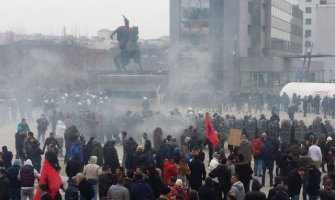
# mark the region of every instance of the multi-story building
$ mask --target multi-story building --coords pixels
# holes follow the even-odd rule
[[[335,55],[335,46],[334,48],[335,40],[335,26],[327,22],[332,19],[335,19],[335,0],[324,0],[319,2],[321,3],[316,7],[316,23],[314,33],[315,33],[313,49],[313,53],[329,55]],[[324,63],[325,67],[324,74],[326,81],[335,81],[335,57],[327,57],[321,59]]]
[[[302,61],[296,58],[302,54],[303,50],[303,12],[299,9],[294,0],[171,0],[170,17],[171,67],[171,71],[173,83],[187,87],[192,88],[188,85],[207,83],[211,88],[221,89],[225,92],[254,89],[268,89],[272,90],[280,87],[288,82],[298,79],[302,69]],[[313,81],[323,80],[322,71],[322,63],[312,62],[309,72],[316,73],[313,77]]]

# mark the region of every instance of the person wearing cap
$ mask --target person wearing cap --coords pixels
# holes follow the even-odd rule
[[[10,182],[10,186],[9,190],[10,194],[10,198],[13,200],[19,200],[20,198],[20,190],[21,184],[19,179],[18,178],[18,174],[20,170],[21,166],[21,161],[20,159],[16,159],[14,162],[13,166],[9,167],[7,170],[8,174],[8,178]]]
[[[168,200],[177,200],[181,199],[184,200],[188,200],[188,196],[187,192],[183,189],[183,184],[181,179],[177,179],[177,180],[174,187],[172,189],[168,195]]]

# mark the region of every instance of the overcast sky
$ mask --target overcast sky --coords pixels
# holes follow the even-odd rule
[[[169,34],[169,0],[0,0],[0,33],[9,30],[24,33],[38,33],[58,35],[62,34],[63,26],[66,26],[68,34],[94,36],[99,29],[106,28],[114,30],[118,26],[123,24],[123,19],[121,15],[125,15],[130,21],[130,26],[134,25],[139,26],[140,34],[140,38],[148,39],[161,37]]]

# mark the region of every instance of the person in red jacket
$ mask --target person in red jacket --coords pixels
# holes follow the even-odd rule
[[[254,164],[254,175],[257,176],[261,177],[263,173],[262,170],[263,159],[262,158],[261,151],[263,144],[262,138],[265,133],[260,136],[262,137],[256,136],[252,141],[252,145],[254,152],[253,150]]]
[[[168,195],[168,200],[188,200],[188,196],[187,192],[183,189],[183,184],[181,179],[178,179],[175,184],[175,185]]]
[[[174,159],[173,157],[169,157],[171,158],[165,160],[163,166],[163,181],[164,185],[168,186],[168,180],[169,180],[171,176],[177,177],[178,173],[178,167],[174,161]]]

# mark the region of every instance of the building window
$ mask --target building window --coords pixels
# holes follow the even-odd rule
[[[311,30],[305,30],[305,38],[311,37],[311,32],[312,34]]]
[[[307,25],[311,25],[312,20],[311,22],[312,19],[310,18],[306,18],[305,21],[306,26]]]
[[[312,2],[312,0],[306,0],[306,2]]]
[[[305,41],[305,47],[311,47],[312,45],[311,41]]]
[[[312,8],[310,7],[306,7],[306,13],[312,13]]]

